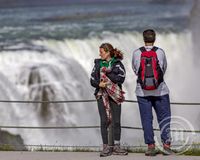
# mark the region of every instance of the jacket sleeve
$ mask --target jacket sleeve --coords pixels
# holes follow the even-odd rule
[[[121,61],[120,61],[114,65],[113,66],[111,72],[110,72],[106,74],[109,79],[114,83],[118,84],[122,84],[124,82],[126,74],[125,68],[123,64],[122,65]]]
[[[138,49],[134,51],[132,55],[132,68],[135,74],[138,75],[138,73],[140,65],[140,61],[141,51]]]
[[[163,71],[164,75],[167,69],[167,62],[166,55],[164,53],[163,62]]]
[[[159,64],[164,74],[165,74],[165,73],[167,69],[167,61],[165,53],[163,49],[159,48],[157,52],[157,56],[159,61]]]
[[[92,71],[90,79],[90,82],[91,86],[96,87],[94,88],[99,88],[100,79],[99,76],[97,64],[95,62],[95,64]]]

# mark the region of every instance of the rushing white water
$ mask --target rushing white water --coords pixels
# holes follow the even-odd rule
[[[101,37],[93,37],[85,39],[65,39],[64,41],[50,40],[33,41],[34,45],[42,46],[47,50],[42,53],[27,50],[21,51],[2,51],[0,55],[0,72],[5,75],[0,77],[1,92],[1,99],[12,100],[24,99],[25,100],[74,100],[85,99],[94,99],[93,94],[93,89],[89,83],[90,74],[94,63],[94,59],[98,57],[98,52],[100,44],[104,42],[108,42],[124,52],[124,58],[123,62],[125,66],[127,74],[124,85],[124,89],[126,93],[126,99],[132,100],[136,99],[134,91],[136,84],[136,77],[133,73],[131,66],[132,51],[144,44],[141,34],[137,32],[125,32],[120,34],[116,34],[109,32],[104,32]],[[200,98],[199,95],[200,86],[198,84],[198,77],[199,69],[194,62],[193,56],[194,56],[191,43],[191,33],[188,31],[181,33],[163,33],[157,35],[156,45],[165,50],[168,62],[168,70],[164,78],[170,89],[171,101],[184,102],[198,102]],[[4,125],[58,126],[99,125],[99,118],[96,103],[52,104],[47,105],[35,104],[34,105],[28,104],[6,104],[2,103],[0,117]],[[99,129],[81,129],[79,130],[42,130],[26,131],[17,130],[16,133],[20,133],[24,139],[26,144],[80,145],[99,145],[101,141]],[[184,117],[192,123],[195,129],[200,129],[199,123],[199,109],[194,106],[178,106],[172,105],[172,115]],[[124,103],[122,114],[122,125],[141,127],[140,119],[137,104]],[[122,142],[126,143],[130,145],[143,143],[143,137],[140,131],[122,130]],[[10,132],[15,132],[11,128]]]

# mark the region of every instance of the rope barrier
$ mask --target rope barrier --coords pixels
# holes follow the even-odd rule
[[[47,130],[56,129],[98,129],[101,127],[99,126],[0,126],[0,130],[3,129],[32,129],[36,130],[41,129]],[[11,100],[0,100],[0,103],[19,103],[23,104],[32,103],[36,104],[37,103],[54,103],[52,104],[59,103],[81,103],[96,102],[96,100],[78,100],[60,101],[29,101]],[[57,147],[64,148],[64,146],[58,146],[46,145],[23,145],[26,147],[37,147],[41,148],[50,147]],[[173,130],[172,128],[171,132],[177,132],[194,133],[200,133],[200,130]],[[178,105],[199,105],[200,107],[200,103],[190,103],[176,102],[172,102],[169,104]],[[121,126],[121,128],[135,130],[143,130],[143,128],[139,127]],[[135,100],[125,100],[125,102],[136,103],[138,102]],[[152,129],[155,131],[160,131],[160,129]],[[65,146],[66,147],[73,147],[71,146]],[[73,146],[76,148],[77,148],[77,146]],[[1,147],[3,145],[1,144],[0,144]],[[85,146],[84,147],[85,149]]]
[[[0,126],[0,128],[8,128],[6,129],[10,128],[23,129],[88,129],[93,128],[91,129],[98,128],[100,127],[98,126],[39,126],[41,127],[37,126],[33,127],[35,126]]]
[[[200,103],[196,102],[198,103],[185,102],[170,102],[170,104],[177,105],[200,105]],[[133,100],[125,100],[125,102],[137,103],[137,101]]]
[[[55,127],[51,126],[39,127],[21,126],[0,126],[0,130],[2,128],[8,128],[25,129],[80,129],[99,128],[99,126],[67,126],[57,126]],[[96,102],[96,100],[80,100],[62,101],[16,101],[4,100],[0,100],[0,103],[81,103]],[[171,102],[171,104],[178,105],[200,105],[200,103],[187,103]],[[170,130],[173,132],[191,132],[200,133],[200,131],[182,130]],[[139,127],[134,127],[122,126],[122,128],[128,129],[132,129],[141,130],[143,129]],[[125,100],[125,102],[137,103],[137,101],[133,100]],[[156,131],[161,131],[158,129],[153,129]]]
[[[77,103],[84,102],[82,103],[91,102],[96,102],[96,100],[77,100],[63,101],[65,100],[61,101],[27,101],[13,100],[0,100],[0,103]]]
[[[34,126],[36,127],[32,126],[0,126],[0,129],[5,128],[9,129],[13,128],[18,129],[91,129],[100,128],[100,126]],[[179,132],[194,133],[200,133],[200,130],[169,130],[172,132]],[[143,130],[141,127],[133,127],[125,126],[121,126],[121,128],[128,129]],[[160,131],[160,129],[152,129],[155,131]]]
[[[0,103],[85,103],[92,102],[96,102],[96,100],[77,100],[63,101],[65,100],[61,101],[28,101],[12,100],[0,100]],[[184,102],[172,102],[169,104],[176,105],[200,105],[200,103],[196,102],[198,103]],[[135,100],[125,100],[125,102],[136,103],[138,102]]]
[[[173,130],[173,129],[169,131],[174,132],[180,132],[193,133],[200,133],[200,130]],[[143,128],[139,127],[131,127],[127,126],[123,126],[120,128],[130,129],[143,130]],[[160,131],[160,129],[152,129],[155,131]]]

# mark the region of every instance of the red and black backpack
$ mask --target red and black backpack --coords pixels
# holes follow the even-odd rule
[[[150,51],[148,51],[144,48],[146,47],[141,47],[140,50],[142,52],[141,54],[140,67],[138,73],[138,77],[137,82],[141,84],[142,89],[147,90],[153,90],[157,89],[160,83],[163,82],[163,73],[161,69],[159,63],[159,59],[158,61],[156,50],[159,48],[154,46]]]

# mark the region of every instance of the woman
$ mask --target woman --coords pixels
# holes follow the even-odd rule
[[[122,84],[125,79],[125,69],[121,61],[123,59],[123,55],[121,51],[114,49],[112,45],[108,43],[103,43],[99,49],[100,54],[100,59],[95,59],[94,63],[95,63],[94,67],[92,72],[90,81],[92,86],[96,88],[95,92],[94,94],[96,98],[100,117],[101,125],[101,134],[103,142],[103,149],[99,156],[103,157],[108,156],[112,154],[119,155],[127,155],[128,152],[120,148],[121,126],[120,122],[121,112],[121,104],[124,100],[124,93],[122,90]],[[108,145],[108,130],[107,132],[108,127],[112,122],[112,126],[113,124],[114,145],[113,147]]]

